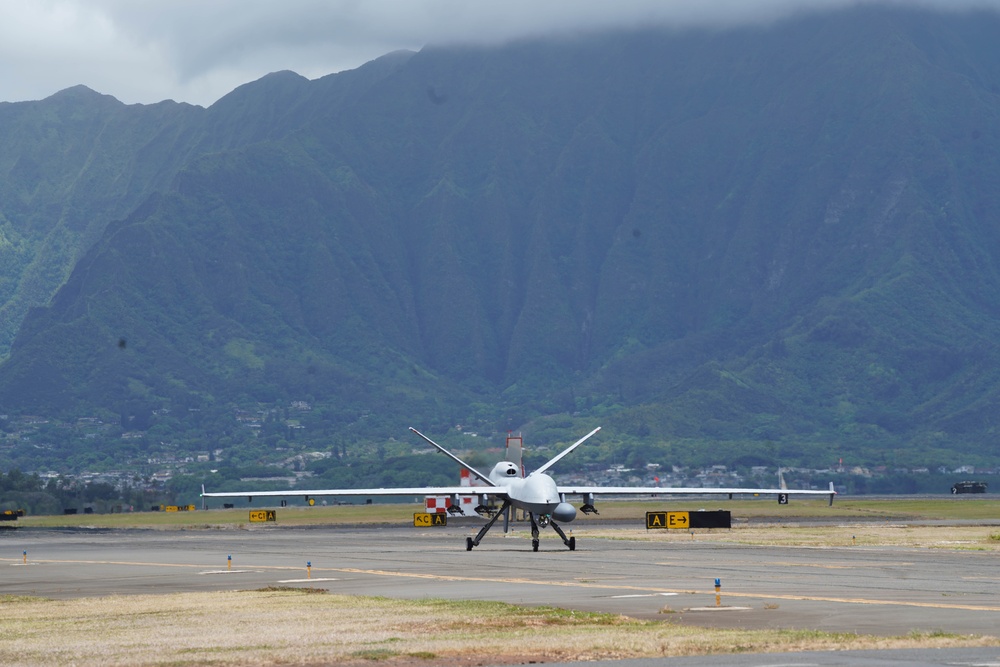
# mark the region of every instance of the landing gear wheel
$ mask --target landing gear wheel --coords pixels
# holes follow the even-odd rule
[[[537,552],[539,548],[539,540],[535,539],[536,540],[532,540],[532,548],[534,552]]]
[[[575,551],[576,545],[576,543],[575,536],[571,536],[568,541],[568,547],[570,551]]]
[[[467,537],[466,546],[467,551],[471,551],[474,547],[474,543],[473,538],[469,537]]]

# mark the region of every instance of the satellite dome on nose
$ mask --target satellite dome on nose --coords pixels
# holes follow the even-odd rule
[[[574,520],[576,516],[576,510],[574,506],[566,502],[560,502],[551,515],[554,520],[561,523],[570,522]]]

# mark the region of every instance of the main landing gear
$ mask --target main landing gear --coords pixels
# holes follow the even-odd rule
[[[537,552],[539,548],[539,527],[551,526],[563,541],[570,551],[575,551],[576,545],[575,537],[568,537],[558,524],[552,521],[549,515],[539,515],[536,520],[535,513],[529,513],[531,524],[532,546],[533,551]],[[466,538],[466,550],[471,551],[474,547],[478,546],[483,538],[501,516],[505,517],[505,533],[508,527],[511,504],[509,500],[505,500],[500,508],[480,530],[476,536]]]
[[[473,547],[478,546],[482,539],[499,518],[502,515],[509,518],[509,513],[511,505],[510,500],[504,500],[501,507],[483,527],[476,536],[475,538],[467,537],[466,544],[467,551],[471,551]]]

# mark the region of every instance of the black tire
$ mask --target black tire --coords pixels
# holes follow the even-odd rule
[[[532,548],[534,552],[537,552],[539,548],[539,540],[532,540]]]
[[[466,546],[467,551],[471,551],[472,550],[474,546],[474,542],[472,538],[471,537],[467,537]]]
[[[575,551],[576,547],[576,543],[575,536],[571,536],[568,541],[568,547],[570,551]]]

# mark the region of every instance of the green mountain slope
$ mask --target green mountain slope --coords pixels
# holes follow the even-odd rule
[[[844,456],[870,463],[918,465],[959,453],[986,462],[998,412],[997,334],[1000,321],[1000,62],[1000,17],[993,13],[943,14],[868,7],[789,20],[769,27],[712,31],[622,33],[486,49],[428,48],[417,54],[392,54],[359,70],[312,81],[284,72],[243,87],[207,110],[174,106],[157,152],[121,138],[133,160],[123,173],[145,175],[125,198],[87,200],[88,227],[73,247],[74,269],[50,304],[27,315],[0,370],[0,400],[6,412],[62,415],[111,414],[194,447],[192,433],[236,441],[231,422],[189,414],[307,400],[325,416],[294,436],[303,446],[328,447],[337,436],[376,444],[416,421],[443,429],[461,422],[489,432],[533,424],[543,444],[600,417],[618,443],[647,443],[678,457],[697,444],[725,442],[723,458],[824,465]],[[153,112],[78,93],[36,104],[120,124]],[[101,181],[94,172],[94,193],[119,193],[121,176]],[[2,214],[12,220],[14,184],[9,179]],[[17,147],[25,156],[42,150],[20,133]],[[20,193],[39,181],[21,170]]]
[[[0,103],[0,240],[0,358],[6,357],[14,335],[28,308],[45,305],[65,280],[84,252],[99,239],[109,222],[126,216],[151,194],[168,188],[179,170],[198,156],[283,137],[307,121],[310,112],[287,102],[298,94],[304,104],[311,92],[308,80],[295,74],[281,71],[235,90],[207,110],[185,104],[127,105],[78,85],[39,102]],[[405,61],[405,54],[391,55],[341,77],[324,87],[327,97],[344,97],[354,94],[382,78],[394,62]]]

